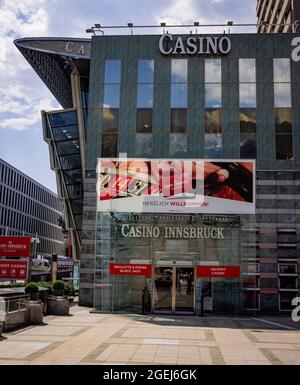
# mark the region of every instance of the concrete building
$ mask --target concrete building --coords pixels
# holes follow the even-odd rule
[[[49,143],[52,168],[56,170],[60,186],[60,197],[64,199],[68,230],[72,231],[80,262],[80,303],[107,311],[141,311],[143,288],[147,287],[150,311],[199,312],[201,301],[206,291],[205,307],[208,312],[229,314],[290,311],[292,299],[299,294],[300,249],[300,98],[298,90],[300,81],[300,62],[291,59],[294,38],[300,35],[288,34],[170,35],[94,36],[90,39],[21,38],[14,43],[64,108],[59,111],[43,112],[44,137]],[[213,163],[220,161],[225,168],[227,160],[234,169],[237,163],[251,159],[256,161],[256,179],[255,214],[238,214],[225,210],[204,213],[191,211],[166,213],[158,209],[154,212],[128,212],[127,205],[120,211],[99,209],[99,196],[97,192],[97,158],[115,158],[126,153],[129,158],[152,159],[213,159]],[[221,279],[196,277],[198,266],[239,266],[239,277]],[[118,263],[129,265],[143,263],[151,266],[150,276],[114,275],[113,270]],[[213,230],[221,226],[224,230],[224,238],[195,239],[193,227]],[[243,179],[232,169],[232,176],[239,191]],[[162,235],[171,228],[178,234],[171,239]]]
[[[37,247],[37,254],[50,257],[53,254],[64,255],[64,238],[61,227],[59,225],[59,218],[62,214],[62,205],[56,194],[46,188],[0,158],[0,235],[23,235],[40,238]]]
[[[259,33],[273,33],[300,32],[300,0],[257,0],[257,6],[256,11],[259,25],[258,30]]]

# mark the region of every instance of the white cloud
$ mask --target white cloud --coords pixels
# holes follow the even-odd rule
[[[0,111],[2,118],[0,121],[0,128],[14,129],[19,131],[34,127],[40,120],[40,110],[46,107],[54,108],[58,105],[46,87],[41,86],[41,82],[33,72],[32,69],[17,49],[13,43],[13,39],[23,36],[40,36],[48,33],[48,17],[45,8],[47,4],[47,0],[23,0],[15,2],[9,0],[5,0],[1,2],[0,17],[1,22],[0,29],[1,50],[0,63]]]

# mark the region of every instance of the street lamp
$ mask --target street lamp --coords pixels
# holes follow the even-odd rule
[[[28,281],[32,280],[31,279],[32,261],[32,259],[36,258],[37,252],[37,244],[41,243],[40,242],[40,239],[38,238],[37,233],[36,233],[35,237],[31,237],[31,243],[33,243],[33,253],[32,257],[29,257],[28,275]]]

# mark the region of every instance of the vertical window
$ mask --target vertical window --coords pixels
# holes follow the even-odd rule
[[[274,96],[275,118],[276,153],[276,158],[286,160],[293,159],[293,148],[292,125],[292,116],[291,87],[290,59],[286,58],[273,58],[274,82]]]
[[[293,159],[293,151],[292,128],[292,112],[291,108],[275,108],[275,124],[276,146],[276,159],[284,159],[286,160]]]
[[[121,60],[106,60],[105,63],[104,88],[103,106],[102,115],[103,126],[102,141],[102,157],[117,157],[118,149],[118,133],[119,119],[120,97],[121,68]]]
[[[136,129],[136,156],[152,156],[153,152],[153,148],[152,144],[153,140],[152,130],[153,112],[153,90],[154,68],[154,60],[138,60],[137,79],[137,106]]]
[[[187,59],[171,59],[171,113],[170,136],[170,149],[169,147],[170,156],[181,157],[185,157],[187,153],[187,88],[188,66]]]
[[[256,60],[251,58],[244,59],[239,59],[239,93],[240,115],[240,158],[256,158],[257,154],[256,115]]]
[[[221,59],[206,59],[205,62],[205,157],[210,158],[215,158],[222,157],[222,129],[221,118],[222,96],[222,86],[221,82],[222,78],[221,71]]]

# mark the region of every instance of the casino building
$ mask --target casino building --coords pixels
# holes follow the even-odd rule
[[[72,233],[73,249],[80,260],[80,303],[104,311],[142,312],[143,302],[149,312],[185,312],[199,314],[202,309],[213,314],[275,313],[291,311],[291,300],[300,294],[300,64],[299,34],[287,34],[159,35],[94,36],[90,39],[46,38],[23,38],[15,41],[16,46],[63,107],[58,111],[42,111],[44,138],[49,144],[51,166],[56,172],[60,196],[64,203],[67,227]],[[135,211],[123,198],[99,205],[99,180],[98,159],[118,158],[119,154],[123,157],[155,160],[171,159],[176,160],[203,159],[223,170],[222,186],[236,196],[253,203],[254,210],[240,212],[225,204],[217,210],[192,210],[188,207],[168,213],[159,206]],[[253,159],[255,163],[252,169],[254,179],[253,190],[245,188],[249,173],[243,165]]]

